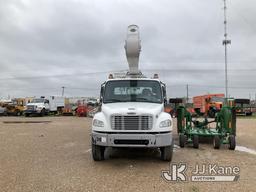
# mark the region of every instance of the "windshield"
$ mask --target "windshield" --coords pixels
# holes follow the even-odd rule
[[[158,103],[162,103],[162,93],[160,83],[156,81],[144,80],[121,80],[119,81],[110,81],[106,83],[103,102],[105,103],[122,102],[145,102]]]
[[[241,107],[246,108],[250,108],[250,104],[243,103],[245,104],[241,103],[236,103],[236,107],[238,107],[243,108]]]
[[[224,100],[226,100],[222,97],[212,97],[211,101],[214,102],[220,102],[224,103]]]
[[[33,103],[44,103],[44,99],[34,99],[30,102]]]

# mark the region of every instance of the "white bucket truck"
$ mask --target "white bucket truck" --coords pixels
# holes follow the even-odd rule
[[[172,158],[173,148],[172,129],[173,125],[171,116],[163,111],[167,100],[165,84],[158,79],[158,75],[154,74],[154,78],[146,78],[138,69],[139,56],[141,48],[139,36],[139,28],[135,25],[130,25],[128,28],[128,32],[125,47],[126,54],[129,65],[129,72],[122,77],[115,78],[112,74],[109,75],[109,79],[101,85],[99,112],[95,114],[92,123],[92,130],[91,134],[92,146],[92,155],[94,160],[97,161],[104,160],[104,152],[107,147],[129,147],[152,148],[159,148],[161,152],[161,159],[167,161],[171,161]]]

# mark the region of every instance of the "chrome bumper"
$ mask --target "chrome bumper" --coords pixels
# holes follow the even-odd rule
[[[119,147],[146,147],[144,148],[150,147],[154,148],[155,147],[161,147],[168,146],[172,145],[172,134],[171,132],[159,133],[141,133],[143,134],[137,133],[109,133],[103,132],[105,133],[99,132],[92,132],[91,137],[92,135],[92,143],[98,145],[102,146]]]

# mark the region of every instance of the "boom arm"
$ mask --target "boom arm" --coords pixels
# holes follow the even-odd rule
[[[130,25],[129,27],[128,25],[127,37],[125,43],[125,47],[126,55],[129,66],[129,73],[132,74],[138,74],[139,72],[138,65],[139,61],[139,57],[141,49],[141,47],[139,35],[139,27],[136,25]]]

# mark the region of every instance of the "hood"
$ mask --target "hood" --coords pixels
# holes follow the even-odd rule
[[[122,102],[118,103],[113,103],[103,104],[102,107],[102,112],[107,116],[114,114],[127,115],[139,115],[146,114],[157,115],[161,113],[164,109],[163,104],[154,103],[140,102]]]
[[[45,104],[43,103],[28,103],[27,106],[43,106]]]

